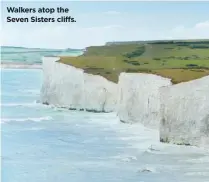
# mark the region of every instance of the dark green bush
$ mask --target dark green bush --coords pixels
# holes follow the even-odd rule
[[[209,45],[190,45],[190,48],[193,49],[208,49],[209,47]]]
[[[188,64],[185,66],[190,67],[198,67],[198,65],[196,64]]]
[[[126,53],[124,56],[130,59],[131,58],[138,57],[142,55],[145,51],[145,47],[144,46],[140,46],[142,47],[138,47],[136,50],[132,51],[134,52]]]
[[[155,60],[162,60],[159,58],[152,58]]]
[[[140,65],[140,63],[136,61],[126,60],[122,60],[125,62],[129,64],[136,65]]]

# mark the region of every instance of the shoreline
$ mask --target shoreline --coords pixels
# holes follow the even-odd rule
[[[31,64],[17,63],[1,63],[1,69],[42,69],[42,65],[40,64]]]

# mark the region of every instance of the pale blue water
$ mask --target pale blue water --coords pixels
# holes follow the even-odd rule
[[[82,54],[83,52],[82,50],[58,49],[48,49],[32,48],[14,47],[6,46],[2,46],[0,47],[1,51],[1,60],[2,62],[17,63],[15,62],[22,63],[32,64],[37,63],[41,63],[41,60],[43,56],[77,56]]]
[[[209,182],[209,152],[199,148],[160,144],[158,141],[158,132],[153,130],[149,130],[138,125],[130,125],[120,123],[114,113],[110,114],[99,114],[71,111],[49,107],[36,102],[39,98],[39,91],[41,86],[42,76],[42,70],[2,70],[2,91],[1,95],[2,99],[2,123],[1,127],[2,131],[2,182],[186,182]],[[144,169],[148,169],[151,172],[140,172]],[[148,148],[152,145],[155,150]]]

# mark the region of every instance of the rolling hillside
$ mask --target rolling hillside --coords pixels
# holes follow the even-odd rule
[[[171,78],[173,83],[177,83],[191,80],[199,78],[209,74],[209,40],[188,40],[186,41],[157,41],[139,42],[113,43],[109,43],[104,46],[96,46],[88,47],[83,55],[76,57],[61,57],[60,62],[72,65],[76,67],[84,69],[88,73],[101,75],[114,82],[118,82],[118,75],[122,72],[131,72],[140,73],[142,72],[155,74],[170,78]]]

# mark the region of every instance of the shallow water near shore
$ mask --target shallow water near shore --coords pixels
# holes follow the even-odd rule
[[[38,102],[42,79],[42,70],[12,69],[3,69],[2,72],[1,112],[2,148],[2,182],[9,182],[86,182],[177,182],[208,182],[209,176],[209,151],[195,147],[185,146],[178,146],[159,143],[158,132],[139,125],[132,125],[120,123],[115,113],[107,113],[109,114],[72,111],[45,106]]]
[[[42,62],[42,57],[45,56],[77,56],[82,54],[83,52],[82,50],[62,49],[51,49],[31,48],[17,47],[7,46],[0,46],[1,52],[1,62],[5,64],[6,65],[2,65],[6,68],[14,68],[22,65],[23,68],[24,65],[37,64],[41,64]]]

